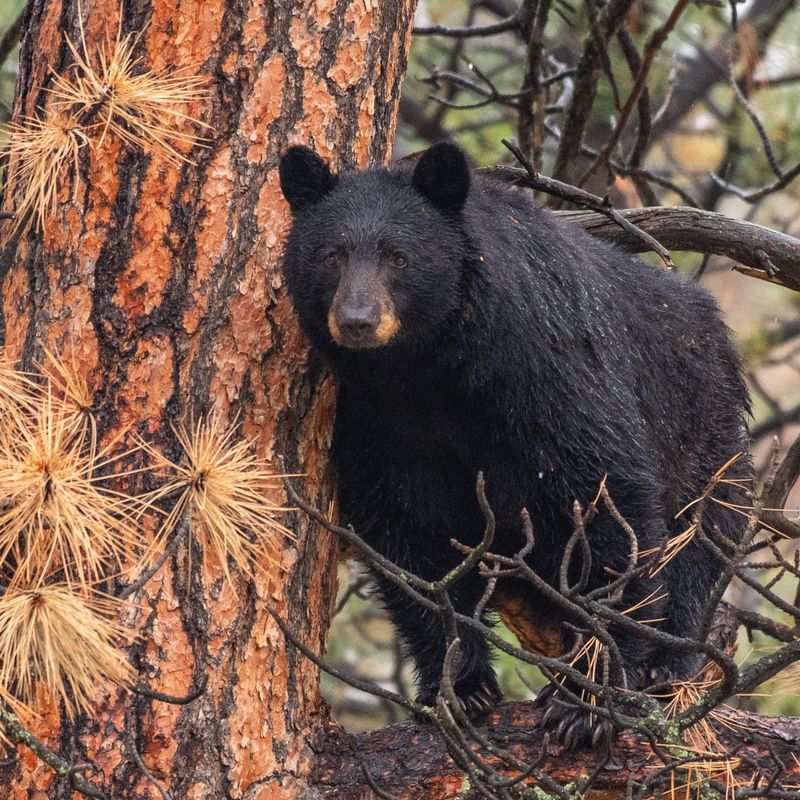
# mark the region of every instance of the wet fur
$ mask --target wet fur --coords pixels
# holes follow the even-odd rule
[[[656,546],[687,529],[691,511],[675,520],[678,511],[701,494],[714,471],[745,448],[748,401],[737,358],[713,298],[699,286],[625,254],[534,206],[527,195],[485,177],[473,176],[463,206],[458,202],[460,167],[449,163],[427,165],[423,182],[409,168],[338,175],[316,194],[299,189],[314,200],[296,208],[285,260],[286,281],[302,327],[340,381],[332,454],[338,471],[341,514],[367,542],[402,567],[426,579],[438,579],[460,560],[449,538],[475,545],[485,528],[475,495],[476,474],[484,471],[489,502],[498,520],[493,550],[510,556],[523,545],[519,510],[529,509],[537,542],[528,562],[539,575],[556,586],[565,543],[573,531],[572,508],[576,499],[585,507],[595,496],[605,474],[611,497],[637,534],[640,551]],[[412,255],[401,282],[389,287],[401,325],[397,336],[384,348],[354,351],[335,345],[327,328],[327,312],[335,286],[318,263],[318,251],[331,237],[365,253],[388,237]],[[630,584],[622,608],[663,590],[667,597],[644,608],[639,619],[667,618],[658,627],[682,636],[692,636],[720,566],[694,541],[655,578]],[[431,703],[438,689],[444,651],[442,622],[436,614],[414,604],[392,582],[375,575],[379,593],[415,664],[421,701]],[[612,628],[626,663],[626,681],[635,687],[655,668],[678,678],[690,676],[699,665],[696,656],[657,650],[646,640]],[[500,697],[486,641],[473,630],[462,630],[463,656],[455,689],[469,706]],[[628,538],[602,510],[589,530],[593,559],[589,590],[609,582],[605,567],[624,570],[629,554]],[[486,584],[475,571],[456,585],[451,596],[457,609],[470,615]],[[718,526],[728,538],[740,538],[743,518],[713,503],[706,506],[704,528]],[[501,582],[502,593],[534,605],[549,620],[560,618],[526,582]],[[746,456],[732,468],[731,478],[750,474]],[[717,497],[742,500],[732,487],[719,486]],[[590,728],[574,732],[573,743],[592,737]],[[454,171],[452,196],[447,196],[447,171]]]

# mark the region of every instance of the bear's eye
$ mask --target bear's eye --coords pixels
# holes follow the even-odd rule
[[[401,269],[405,269],[408,265],[408,257],[403,253],[398,252],[393,254],[391,258],[392,265],[396,268]]]
[[[339,257],[337,253],[331,252],[324,256],[323,261],[324,266],[331,269],[337,269],[339,266]]]

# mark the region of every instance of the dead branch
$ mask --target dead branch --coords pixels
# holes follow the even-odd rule
[[[441,25],[425,26],[418,26],[413,29],[413,34],[419,36],[439,35],[455,38],[467,38],[492,36],[509,31],[518,31],[530,21],[532,2],[525,0],[514,13],[496,23],[483,26],[450,27]]]
[[[731,29],[725,32],[718,42],[707,48],[699,51],[697,55],[679,66],[680,79],[673,94],[669,107],[654,126],[653,137],[657,140],[674,129],[678,122],[685,117],[695,103],[707,97],[714,85],[727,81],[729,55],[738,37],[737,32]],[[742,21],[746,20],[752,27],[754,34],[753,39],[757,42],[761,54],[780,21],[795,5],[794,0],[757,0],[749,8]]]
[[[49,766],[60,778],[66,779],[70,789],[86,797],[108,800],[108,795],[95,784],[89,782],[82,773],[88,771],[94,771],[91,764],[72,764],[61,757],[40,740],[20,722],[16,715],[0,706],[0,733],[13,743],[27,747],[43,762]]]
[[[584,173],[578,181],[578,185],[583,185],[589,178],[594,173],[605,165],[624,132],[633,109],[646,85],[647,78],[654,59],[688,5],[688,0],[678,0],[667,19],[651,36],[645,46],[645,55],[635,79],[634,85],[625,104],[620,113],[619,118],[607,143],[602,149],[595,160]]]
[[[612,0],[603,9],[597,21],[598,37],[589,37],[576,69],[574,92],[565,116],[563,130],[553,170],[553,178],[567,182],[571,181],[575,165],[579,159],[581,145],[594,103],[604,52],[610,39],[620,27],[632,5],[632,0]]]
[[[748,190],[744,190],[724,180],[718,176],[712,173],[710,178],[722,189],[748,202],[753,203],[784,188],[796,178],[800,175],[800,161],[791,168],[785,172],[774,182],[758,189]]]
[[[426,582],[398,571],[393,563],[381,558],[380,570],[407,589],[416,602],[435,603],[441,615],[448,649],[435,708],[414,709],[430,726],[406,724],[354,737],[332,728],[322,758],[317,787],[323,797],[361,797],[365,782],[382,796],[438,800],[471,789],[474,795],[495,800],[512,800],[537,796],[536,788],[566,800],[565,788],[603,798],[659,796],[682,780],[690,787],[699,781],[715,790],[735,789],[735,798],[761,797],[800,800],[800,763],[788,757],[800,741],[800,719],[771,719],[732,710],[723,704],[737,694],[750,692],[800,659],[800,644],[794,631],[720,601],[721,590],[709,602],[709,612],[718,609],[696,638],[682,638],[643,624],[615,608],[626,583],[652,565],[652,552],[640,563],[637,539],[603,486],[585,512],[575,505],[575,532],[564,555],[559,589],[549,585],[526,562],[536,549],[531,519],[523,512],[525,543],[514,557],[494,554],[489,549],[495,524],[480,479],[476,488],[486,521],[484,540],[477,549],[454,543],[466,559],[442,581]],[[563,753],[550,747],[541,714],[529,704],[504,704],[482,725],[469,718],[454,693],[454,668],[460,653],[459,626],[472,626],[503,651],[536,665],[558,686],[563,700],[605,719],[619,729],[627,729],[609,753]],[[487,583],[486,603],[498,579],[510,577],[528,581],[536,591],[575,621],[578,640],[570,652],[556,659],[518,649],[501,640],[477,615],[456,614],[446,590],[468,566],[478,566]],[[610,623],[633,632],[660,646],[701,651],[716,667],[716,676],[706,684],[694,683],[699,689],[689,702],[666,714],[654,695],[613,687],[611,668],[619,671],[619,654],[606,629]],[[740,544],[701,530],[703,504],[713,501],[713,489],[726,473],[716,474],[698,503],[695,518],[698,539],[725,567],[721,591],[734,574],[759,590],[772,606],[790,613],[797,611],[773,592],[774,579],[763,587],[748,577],[753,569],[780,570],[800,576],[800,569],[772,546],[773,559],[757,563],[742,560],[758,531],[763,498],[780,500],[796,477],[797,459],[794,449],[776,465],[750,512],[751,522]],[[593,592],[585,594],[582,579],[570,585],[566,573],[575,548],[582,548],[600,498],[632,542],[628,566],[620,575],[614,572],[605,597]],[[781,646],[740,670],[730,656],[740,623],[771,635]],[[577,673],[575,666],[587,637],[598,641],[603,676]],[[353,531],[339,528],[301,501],[287,481],[289,496],[325,527],[349,540],[359,538]],[[339,674],[350,685],[413,707],[408,701],[353,677]],[[277,620],[286,637],[321,668],[336,675],[319,657],[303,648],[283,620]],[[694,750],[681,737],[699,725],[709,745]],[[413,766],[395,754],[413,746],[416,758]],[[579,695],[558,678],[566,675],[578,686]],[[362,555],[369,557],[369,547],[361,546]]]
[[[734,219],[718,213],[683,207],[655,207],[651,208],[618,210],[622,217],[654,237],[670,250],[699,252],[728,257],[737,262],[732,268],[744,274],[800,291],[800,240],[783,233],[752,223]],[[559,215],[562,219],[579,225],[592,234],[622,247],[630,252],[642,253],[648,249],[641,239],[609,221],[607,217],[593,211],[559,211]]]
[[[580,188],[540,174],[536,171],[518,147],[504,139],[503,144],[511,151],[523,167],[525,177],[517,182],[575,204],[590,208],[612,221],[629,235],[638,239],[645,247],[639,252],[651,250],[657,253],[668,269],[673,267],[669,251],[659,241],[646,231],[630,221],[626,216],[613,207],[608,197],[602,198],[592,194]],[[503,168],[499,167],[492,170],[493,174],[502,174]]]

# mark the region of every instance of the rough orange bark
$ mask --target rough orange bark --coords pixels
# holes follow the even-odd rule
[[[305,491],[322,505],[333,495],[326,464],[333,396],[318,364],[310,361],[283,289],[278,263],[288,218],[275,171],[280,153],[291,142],[311,143],[338,168],[385,161],[389,153],[415,0],[327,0],[272,3],[174,0],[39,0],[30,4],[24,24],[15,115],[32,115],[49,102],[50,68],[63,73],[72,63],[64,36],[79,42],[81,17],[90,56],[117,33],[120,12],[122,33],[144,30],[135,50],[146,68],[178,67],[207,77],[207,96],[185,110],[209,123],[205,145],[188,153],[193,163],[174,166],[162,157],[107,137],[101,146],[83,150],[78,174],[64,174],[58,208],[47,220],[43,236],[32,232],[17,241],[4,229],[1,261],[4,338],[10,355],[28,367],[47,350],[69,355],[89,378],[103,435],[109,438],[126,425],[175,452],[169,421],[214,407],[240,419],[266,456],[285,455],[289,469],[305,473]],[[122,692],[98,691],[96,715],[69,725],[59,718],[58,708],[43,708],[35,731],[69,762],[92,761],[100,770],[95,781],[113,798],[161,797],[130,757],[124,738],[125,706],[135,708],[135,742],[145,764],[176,798],[303,798],[324,716],[316,668],[289,648],[263,607],[264,598],[287,616],[313,650],[323,650],[334,586],[336,544],[322,532],[292,518],[299,540],[282,548],[281,567],[234,593],[221,581],[186,581],[185,553],[170,561],[137,597],[128,615],[139,635],[129,650],[142,679],[159,691],[182,696],[208,677],[207,691],[189,706],[174,705]],[[68,796],[64,782],[20,747],[17,760],[0,773],[10,799]],[[12,208],[18,188],[11,186],[2,208]]]

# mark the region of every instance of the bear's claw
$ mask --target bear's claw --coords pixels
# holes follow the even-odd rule
[[[568,750],[587,747],[597,750],[609,750],[616,735],[616,730],[612,722],[606,718],[565,702],[557,697],[557,692],[552,686],[548,686],[539,693],[536,700],[536,705],[545,709],[540,724],[550,732],[553,740]]]
[[[463,710],[470,717],[482,716],[491,711],[496,705],[500,698],[499,692],[493,687],[484,683],[480,683],[477,687],[469,691],[465,691],[456,686],[456,695]]]
[[[490,712],[495,707],[502,697],[498,687],[486,682],[476,683],[471,682],[466,684],[455,684],[455,694],[461,708],[468,717],[473,718],[484,716]],[[435,707],[437,702],[437,695],[431,692],[422,694],[417,697],[417,704],[429,707]]]

